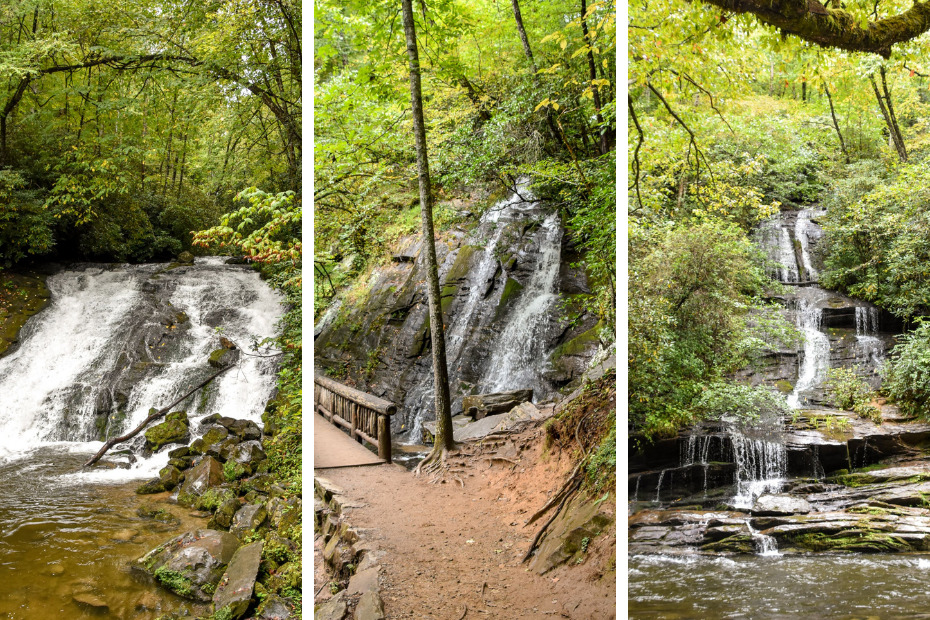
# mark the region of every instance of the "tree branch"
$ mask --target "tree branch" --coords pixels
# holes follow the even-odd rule
[[[864,29],[854,15],[844,10],[827,8],[816,0],[703,0],[709,4],[740,14],[750,13],[763,23],[777,28],[784,34],[793,35],[826,48],[835,48],[856,52],[874,53],[888,59],[893,45],[911,40],[930,29],[930,2],[915,2],[911,8],[895,16],[868,22]]]

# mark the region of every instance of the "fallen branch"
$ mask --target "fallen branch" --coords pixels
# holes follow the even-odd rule
[[[152,413],[138,426],[133,430],[125,435],[108,440],[100,450],[82,466],[88,467],[94,464],[114,445],[128,440],[135,436],[145,428],[151,422],[164,416],[176,405],[184,401],[198,390],[204,387],[219,375],[233,367],[233,365],[228,365],[213,374],[205,380],[176,400],[159,410]]]

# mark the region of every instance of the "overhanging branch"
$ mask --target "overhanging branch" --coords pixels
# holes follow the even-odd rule
[[[886,58],[890,57],[892,45],[912,40],[930,29],[930,2],[915,2],[911,8],[898,15],[869,22],[864,29],[857,18],[845,10],[826,8],[816,0],[703,0],[707,3],[737,13],[750,13],[764,23],[775,27],[785,34],[793,35],[826,48],[835,48],[856,52],[874,53]]]

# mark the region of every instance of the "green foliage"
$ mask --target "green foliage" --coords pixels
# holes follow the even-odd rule
[[[869,419],[879,425],[882,419],[880,410],[871,403],[875,395],[867,383],[863,380],[851,368],[831,368],[828,373],[828,379],[824,386],[832,391],[834,400],[837,406],[843,409],[853,411],[862,417]]]
[[[915,329],[901,336],[892,356],[885,364],[882,371],[883,376],[882,391],[897,403],[903,413],[911,416],[930,417],[930,321],[921,321]]]
[[[585,467],[588,484],[594,491],[614,487],[616,479],[616,423],[610,425],[608,431],[601,440],[597,447],[588,458]]]
[[[783,395],[772,389],[762,386],[754,386],[729,382],[719,382],[708,385],[695,401],[694,406],[704,419],[722,420],[744,426],[755,426],[761,421],[772,422],[788,416],[791,412]]]
[[[20,172],[8,169],[0,168],[0,266],[7,267],[28,256],[46,254],[53,246],[53,214],[41,201],[38,192],[27,188],[26,180]]]
[[[246,474],[246,469],[239,463],[230,460],[224,463],[223,468],[224,477],[229,482],[233,482]]]
[[[837,181],[824,227],[830,251],[826,259],[827,270],[822,274],[822,282],[856,297],[871,301],[902,317],[922,315],[930,311],[930,190],[924,182],[930,170],[930,160],[923,159],[901,166],[891,177],[886,177],[877,163],[868,168],[861,164],[849,169],[847,178]]]
[[[155,578],[163,585],[170,590],[180,595],[185,596],[190,594],[192,583],[188,578],[181,573],[173,571],[163,566],[154,571]]]
[[[742,368],[771,346],[768,342],[791,342],[797,334],[774,308],[761,300],[769,281],[765,276],[758,252],[743,230],[735,224],[719,220],[709,220],[696,224],[647,227],[632,220],[630,229],[629,325],[630,418],[633,428],[649,440],[659,436],[668,436],[700,417],[693,403],[707,386],[720,382],[724,376]]]

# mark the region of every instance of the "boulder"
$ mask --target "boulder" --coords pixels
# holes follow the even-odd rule
[[[141,495],[160,493],[166,491],[164,483],[160,478],[154,478],[137,487],[135,493]]]
[[[194,264],[194,257],[192,253],[187,251],[184,251],[179,254],[177,258],[177,262],[187,264]]]
[[[212,527],[228,530],[232,524],[233,518],[242,506],[242,503],[236,496],[228,499],[219,506],[208,524]]]
[[[797,514],[807,514],[811,512],[812,508],[809,502],[802,498],[785,495],[778,495],[771,494],[760,496],[755,502],[752,507],[751,512],[752,516],[777,516]]]
[[[348,610],[345,591],[341,591],[327,601],[314,609],[314,620],[345,620]]]
[[[239,541],[227,532],[205,529],[188,532],[177,537],[147,553],[135,563],[134,567],[153,576],[165,587],[179,595],[196,601],[207,602],[211,600],[210,592],[214,591],[239,546]]]
[[[165,445],[176,443],[185,443],[189,438],[189,423],[187,415],[185,411],[178,411],[167,414],[164,422],[148,429],[144,434],[147,448],[155,452]]]
[[[249,420],[235,420],[224,427],[231,433],[243,440],[256,440],[261,439],[262,435],[261,429],[253,422]]]
[[[262,602],[257,609],[257,620],[287,620],[292,617],[293,603],[288,599],[270,593]]]
[[[259,463],[267,459],[267,456],[259,442],[255,440],[248,440],[230,447],[228,451],[225,455],[227,461],[233,461],[243,466],[247,474],[255,472]]]
[[[356,607],[354,618],[356,620],[384,620],[385,617],[383,603],[379,595],[376,591],[368,591],[361,596]]]
[[[230,532],[240,538],[243,538],[251,532],[257,530],[267,520],[268,514],[263,504],[249,504],[239,509],[233,517],[230,527]]]
[[[242,616],[249,607],[260,564],[263,545],[263,541],[257,541],[238,549],[229,564],[212,599],[217,613],[224,613],[226,617],[233,620]]]
[[[159,473],[159,478],[165,490],[169,491],[175,488],[183,479],[183,475],[177,467],[169,464],[169,465],[161,469]]]
[[[220,369],[233,364],[238,361],[240,354],[238,350],[223,348],[212,351],[208,359],[208,363],[212,367]]]
[[[210,488],[223,484],[225,480],[222,465],[214,458],[206,456],[195,467],[188,471],[184,482],[181,486],[178,496],[178,502],[184,505],[191,506]]]
[[[465,396],[462,402],[463,412],[470,417],[479,420],[489,415],[506,412],[523,402],[532,401],[533,390],[518,390],[509,392]]]

